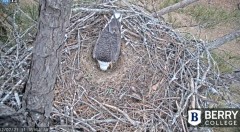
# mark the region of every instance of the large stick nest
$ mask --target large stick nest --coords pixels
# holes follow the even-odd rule
[[[76,7],[70,19],[70,25],[67,30],[68,36],[63,52],[60,73],[56,87],[56,94],[54,104],[55,109],[51,118],[62,124],[54,128],[59,129],[76,128],[91,131],[104,131],[108,130],[123,131],[159,131],[163,130],[172,131],[182,131],[187,129],[186,120],[187,109],[192,108],[200,108],[207,107],[209,103],[207,99],[206,95],[210,88],[218,86],[218,75],[214,71],[215,65],[210,53],[203,42],[192,39],[184,38],[182,34],[176,32],[163,21],[153,17],[138,6],[124,2],[120,4],[103,4],[91,6]],[[96,62],[92,57],[92,51],[99,34],[110,18],[112,9],[116,10],[122,13],[123,17],[122,23],[123,27],[121,53],[119,61],[107,72],[100,71]]]
[[[142,8],[136,5],[128,3],[123,0],[121,4],[116,2],[91,5],[78,6],[74,7],[67,30],[66,42],[63,48],[59,75],[55,89],[55,96],[51,118],[53,121],[51,124],[52,130],[67,130],[74,129],[78,130],[95,131],[159,131],[163,130],[170,131],[188,131],[186,115],[189,108],[202,108],[215,106],[209,94],[217,92],[217,98],[222,97],[222,91],[225,91],[224,83],[220,82],[220,78],[214,61],[204,42],[196,40],[189,34],[179,33],[175,31],[161,19],[155,18],[149,13]],[[13,28],[13,39],[1,46],[0,81],[1,86],[0,93],[0,103],[16,110],[21,109],[21,101],[24,90],[22,89],[28,75],[31,52],[32,48],[27,34],[36,25],[34,24],[21,33],[17,32],[15,25]],[[120,59],[114,64],[113,68],[106,72],[100,71],[96,62],[92,57],[92,51],[99,34],[111,16],[112,9],[116,10],[122,13],[123,17],[122,23],[123,27],[121,52]],[[1,112],[0,116],[5,114]]]

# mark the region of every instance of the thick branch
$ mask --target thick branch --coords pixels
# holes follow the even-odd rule
[[[215,40],[208,43],[209,45],[209,49],[211,50],[219,47],[224,44],[237,38],[240,37],[240,30],[239,30],[232,32],[219,38],[215,39]]]
[[[160,16],[165,14],[176,10],[180,8],[182,8],[188,6],[188,5],[198,1],[200,0],[184,0],[182,1],[181,1],[171,6],[169,6],[160,10],[161,11],[156,11],[158,12],[151,14],[155,17]]]

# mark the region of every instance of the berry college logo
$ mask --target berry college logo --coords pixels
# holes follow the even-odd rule
[[[189,110],[188,113],[188,123],[194,126],[196,126],[200,124],[201,122],[201,110]]]
[[[1,3],[5,5],[9,5],[11,3],[16,3],[20,0],[0,0],[0,5]]]

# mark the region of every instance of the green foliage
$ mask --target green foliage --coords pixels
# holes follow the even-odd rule
[[[218,66],[221,73],[231,73],[234,69],[234,65],[239,65],[240,63],[240,59],[239,55],[234,55],[229,52],[214,53],[213,51],[212,55],[214,59],[217,63]]]
[[[237,26],[238,25],[239,27],[240,23],[240,10],[234,10],[236,11],[232,12],[231,16],[232,14],[232,16],[230,20],[235,22]]]
[[[35,4],[31,4],[33,5],[25,5],[21,6],[22,10],[30,16],[33,20],[37,21],[39,13],[39,8],[38,10],[39,6]]]
[[[176,17],[174,17],[173,13],[169,13],[168,12],[166,21],[172,24],[173,28],[177,28],[177,27],[182,25],[183,24],[179,21],[178,20]]]
[[[225,23],[231,21],[240,21],[240,11],[238,10],[237,10],[233,12],[227,11],[221,8],[213,7],[207,6],[209,7],[207,7],[203,5],[196,5],[194,6],[190,6],[183,10],[183,12],[194,17],[196,21],[200,23],[202,25],[206,27],[211,27],[220,23]]]
[[[14,6],[12,5],[4,6],[0,4],[0,18],[1,16],[0,21],[0,42],[1,42],[5,43],[8,39],[8,37],[9,31],[8,33],[9,25],[10,25],[7,20],[7,17],[11,15],[12,13],[13,8],[14,10]]]
[[[38,6],[39,8],[38,4],[20,4],[20,6],[15,4],[11,4],[7,6],[2,6],[4,7],[0,9],[0,14],[4,14],[2,15],[6,18],[0,19],[3,21],[1,22],[0,23],[0,41],[4,42],[4,43],[12,37],[13,28],[12,26],[14,22],[17,26],[18,27],[17,31],[20,35],[21,34],[26,30],[33,25],[37,23],[38,15],[39,15]],[[36,31],[36,27],[35,30],[33,30],[29,31],[29,32],[34,34]],[[8,18],[12,21],[6,21],[6,20]]]
[[[179,2],[181,0],[165,0],[160,4],[159,8],[160,6],[160,9],[164,8]]]
[[[39,14],[39,12],[38,7],[40,6],[33,4],[23,4],[25,5],[21,5],[21,10],[24,12],[21,12],[19,11],[16,17],[16,20],[19,26],[20,30],[20,31],[24,31],[25,30],[37,22]]]

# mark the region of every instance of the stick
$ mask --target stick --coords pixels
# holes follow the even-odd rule
[[[208,43],[209,44],[208,48],[210,49],[208,50],[212,50],[217,48],[224,44],[237,38],[240,37],[240,30],[236,30],[238,31],[234,31],[230,33],[216,39],[215,40]]]
[[[177,10],[177,9],[185,7],[195,2],[200,1],[198,0],[185,0],[181,1],[171,6],[169,6],[160,10],[161,11],[157,11],[157,12],[152,14],[154,17],[161,16],[170,12]]]

